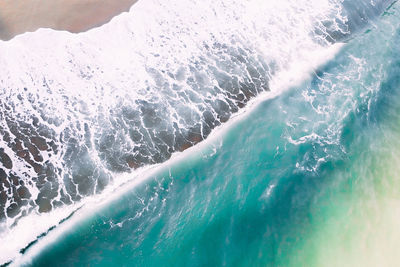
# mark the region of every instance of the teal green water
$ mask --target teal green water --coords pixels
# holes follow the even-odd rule
[[[374,25],[348,42],[334,59],[315,72],[310,79],[272,99],[263,102],[228,128],[225,132],[197,150],[193,150],[182,159],[164,166],[152,177],[76,225],[33,257],[30,264],[34,266],[244,266],[396,266],[400,259],[400,176],[400,90],[400,4],[396,3],[380,17]]]

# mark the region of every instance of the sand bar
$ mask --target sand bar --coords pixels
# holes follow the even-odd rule
[[[26,32],[34,31],[40,28],[52,28],[58,30],[66,30],[72,32],[82,32],[94,27],[100,26],[107,22],[115,16],[129,9],[137,0],[0,0],[0,39],[4,40],[8,40],[17,35]]]

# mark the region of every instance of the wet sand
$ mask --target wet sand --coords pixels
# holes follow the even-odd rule
[[[100,26],[122,12],[127,11],[138,0],[0,0],[0,39],[4,40],[8,40],[17,35],[25,32],[34,31],[40,28],[51,28],[59,30],[66,30],[72,32],[78,32],[85,31],[94,27]]]

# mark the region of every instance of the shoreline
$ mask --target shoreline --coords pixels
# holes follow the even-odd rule
[[[20,34],[27,32],[33,32],[40,28],[50,28],[56,30],[64,30],[74,33],[83,32],[93,28],[98,27],[108,22],[114,17],[123,12],[129,11],[130,7],[138,0],[121,0],[117,1],[113,0],[49,0],[45,1],[35,0],[24,1],[4,0],[0,2],[0,40],[6,41],[11,39]]]

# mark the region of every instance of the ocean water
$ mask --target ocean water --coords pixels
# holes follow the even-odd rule
[[[2,231],[1,260],[19,266],[77,266],[84,265],[115,266],[397,266],[400,244],[399,144],[400,30],[399,3],[391,1],[254,1],[205,1],[201,3],[182,1],[167,5],[154,1],[140,1],[132,9],[103,27],[78,35],[43,30],[0,44],[0,51],[8,51],[0,60],[5,67],[1,72],[2,138],[1,162],[2,166]]]

